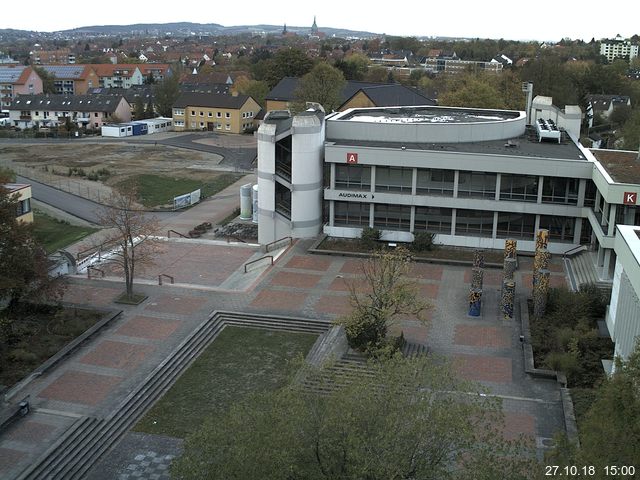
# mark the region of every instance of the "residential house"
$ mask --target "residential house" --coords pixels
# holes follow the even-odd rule
[[[135,106],[138,98],[141,98],[145,109],[147,109],[150,102],[153,106],[154,101],[153,96],[153,85],[143,84],[145,85],[135,85],[129,88],[107,88],[99,87],[91,89],[86,93],[90,95],[107,95],[117,97],[123,96],[129,104],[131,109],[132,119],[135,115]]]
[[[621,95],[589,95],[587,98],[588,105],[587,110],[587,114],[589,122],[589,127],[593,127],[593,118],[598,115],[607,120],[616,108],[625,107],[631,107],[631,100],[629,96]]]
[[[144,82],[144,77],[140,69],[140,65],[130,64],[95,64],[93,66],[99,78],[99,86],[105,88],[129,88],[134,85],[142,85]]]
[[[239,134],[252,128],[256,114],[260,111],[260,106],[252,97],[245,95],[206,94],[202,93],[182,93],[173,106],[173,122],[175,131],[194,130],[205,130]]]
[[[41,78],[31,67],[21,66],[0,66],[0,110],[7,111],[13,99],[18,95],[35,94],[39,94],[43,92],[43,84]]]
[[[10,196],[16,195],[17,199],[16,218],[18,222],[33,223],[34,218],[31,206],[31,197],[32,199],[31,185],[27,184],[16,184],[12,183],[10,184],[4,184],[0,186],[8,192]]]
[[[454,57],[450,57],[447,53],[437,57],[422,57],[418,63],[426,70],[431,73],[448,73],[453,74],[458,73],[462,73],[471,69],[485,71],[495,73],[500,73],[503,69],[503,63],[493,60],[488,62],[461,60],[453,52]]]
[[[171,76],[172,71],[169,64],[153,63],[150,63],[142,65],[138,65],[138,67],[147,82],[151,77],[157,82],[163,81],[165,77]]]
[[[54,86],[57,94],[85,95],[88,89],[99,86],[99,79],[92,65],[42,65],[41,68],[54,77]]]
[[[76,55],[67,48],[48,51],[42,50],[30,51],[30,60],[31,64],[39,65],[54,64],[76,64]]]
[[[499,63],[503,65],[503,67],[513,66],[513,60],[504,54],[498,54],[492,59],[490,63]]]
[[[14,126],[22,129],[35,127],[53,127],[66,124],[68,119],[71,123],[80,128],[96,129],[107,123],[118,121],[127,122],[131,121],[131,109],[129,104],[123,96],[100,95],[21,95],[14,100],[9,108],[9,118]]]
[[[341,93],[342,104],[338,107],[337,111],[343,111],[349,108],[380,107],[418,105],[436,105],[435,101],[421,94],[417,90],[398,84],[392,84],[354,81],[347,81]],[[299,79],[294,77],[285,77],[273,88],[265,98],[267,111],[289,109],[290,105],[297,100],[296,95]]]

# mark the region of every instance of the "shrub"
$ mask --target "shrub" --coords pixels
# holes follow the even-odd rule
[[[410,247],[412,251],[417,252],[422,252],[431,251],[434,247],[433,239],[435,235],[433,233],[423,232],[418,232],[414,234],[414,240]]]
[[[23,363],[31,362],[35,362],[38,357],[33,353],[23,349],[19,348],[20,349],[14,349],[8,352],[7,356],[9,361],[16,362],[25,362]]]
[[[363,246],[364,247],[371,250],[375,248],[377,243],[381,237],[381,231],[377,229],[369,227],[364,227],[362,231],[360,239]]]

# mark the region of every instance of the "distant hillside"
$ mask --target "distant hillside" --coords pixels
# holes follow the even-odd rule
[[[283,25],[253,25],[225,26],[213,23],[204,24],[188,22],[160,23],[122,25],[102,25],[86,26],[54,32],[38,32],[9,29],[0,29],[0,38],[31,37],[39,35],[61,37],[82,35],[93,36],[168,35],[184,36],[195,35],[229,35],[252,34],[277,34],[282,32]],[[372,37],[380,35],[371,32],[355,31],[347,29],[327,28],[320,27],[320,31],[328,37]],[[299,27],[287,25],[287,31],[302,34],[309,34],[310,26]]]

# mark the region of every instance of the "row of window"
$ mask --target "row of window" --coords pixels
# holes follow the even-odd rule
[[[539,177],[532,175],[501,174],[500,182],[499,199],[532,202],[538,202]],[[496,199],[497,173],[459,171],[457,190],[458,197]],[[416,182],[416,194],[421,195],[437,195],[453,197],[455,184],[455,171],[439,169],[417,169]],[[399,167],[385,167],[377,166],[375,173],[375,192],[394,192],[404,194],[411,194],[413,185],[413,168]],[[542,202],[572,205],[577,205],[578,197],[579,178],[545,177],[542,189]],[[371,191],[371,167],[356,165],[335,165],[335,188]],[[595,189],[586,192],[585,202],[595,198]]]
[[[190,124],[190,128],[193,129],[200,128],[202,129],[207,127],[207,123],[206,125],[205,122],[191,122]],[[220,123],[214,123],[216,124],[211,124],[211,128],[210,129],[214,128],[218,130],[222,130],[222,126],[224,126]],[[184,122],[182,121],[175,121],[174,124],[176,126],[184,126]],[[224,125],[226,131],[230,131],[232,126],[228,123]]]
[[[242,112],[242,118],[253,118],[255,112],[249,111],[251,112]],[[181,109],[175,109],[173,113],[177,116],[185,116],[185,110]],[[224,118],[229,119],[231,118],[231,112],[224,112]],[[218,111],[214,113],[216,118],[222,118],[222,112]],[[213,112],[209,111],[206,116],[209,117],[214,117]],[[196,116],[196,110],[191,110],[190,113],[191,116]],[[204,117],[206,113],[203,111],[199,111],[199,116]]]
[[[457,209],[454,234],[460,236],[470,236],[493,237],[494,223],[494,212],[478,210]],[[512,212],[498,212],[495,226],[496,238],[505,238],[532,239],[534,234],[536,215]],[[425,231],[450,235],[452,227],[453,209],[437,207],[415,207],[414,232]],[[373,226],[380,229],[410,231],[411,223],[411,205],[373,204]],[[361,203],[334,201],[334,225],[339,226],[363,227],[370,225],[370,203]],[[540,215],[539,228],[549,229],[550,238],[556,241],[573,243],[576,218]]]

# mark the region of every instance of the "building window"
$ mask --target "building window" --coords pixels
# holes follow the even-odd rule
[[[512,238],[528,240],[533,240],[534,236],[535,222],[535,215],[511,212],[500,212],[498,215],[497,234],[497,238]]]
[[[458,192],[458,197],[487,198],[495,198],[497,175],[496,173],[491,173],[464,171],[459,171]]]
[[[19,217],[28,213],[31,211],[30,200],[31,199],[26,199],[22,200],[17,203],[16,212],[17,217]]]
[[[517,175],[503,174],[501,177],[501,183],[500,200],[516,200],[530,202],[537,202],[539,176],[523,175]]]
[[[334,225],[349,226],[353,226],[360,227],[369,225],[369,214],[370,208],[368,203],[334,201]]]
[[[192,110],[191,112],[191,116],[195,116],[196,114],[195,110]]]
[[[204,116],[204,112],[202,111],[200,111],[199,114],[201,117]]]
[[[568,217],[541,215],[540,218],[539,229],[547,229],[549,232],[550,239],[560,242],[573,243],[575,223],[575,218]]]
[[[177,116],[184,116],[184,110],[180,109],[176,109],[175,111],[174,109],[174,114]]]
[[[575,178],[549,177],[544,177],[543,184],[542,203],[549,203],[577,205],[579,179]]]
[[[204,122],[200,122],[199,124],[200,128],[204,128],[205,124],[204,126]]]
[[[400,230],[409,231],[410,225],[411,207],[406,205],[376,204],[374,206],[374,227],[389,230]]]
[[[431,233],[438,233],[451,234],[451,228],[452,208],[426,207],[415,207],[415,220],[414,229],[416,232],[425,231]]]
[[[208,117],[212,117],[213,115],[213,113],[212,112],[208,112]]]
[[[371,186],[371,167],[358,165],[336,164],[335,169],[335,189],[348,189],[365,190],[369,191]]]
[[[417,169],[417,194],[433,194],[453,197],[455,171],[451,170],[431,169]]]
[[[231,116],[229,112],[225,112],[225,118],[227,119],[231,118]]]
[[[388,191],[391,192],[399,192],[409,194],[411,193],[412,183],[413,169],[400,167],[376,167],[376,182],[375,191],[380,192]]]
[[[216,116],[217,118],[221,118],[222,117],[221,112],[216,112]]]
[[[216,125],[216,129],[221,130],[222,128],[222,124],[218,123]]]
[[[231,130],[231,128],[230,124],[226,124],[225,126],[225,130],[227,130],[227,131]]]
[[[586,185],[585,193],[584,206],[591,207],[595,207],[595,201],[597,190],[597,188],[592,180],[587,180]]]
[[[457,209],[455,231],[455,235],[459,236],[468,235],[473,236],[492,237],[493,225],[493,212],[481,210],[473,210]]]

